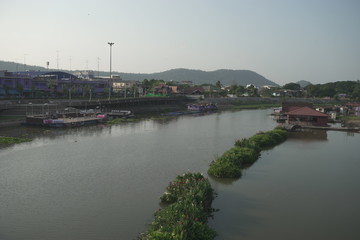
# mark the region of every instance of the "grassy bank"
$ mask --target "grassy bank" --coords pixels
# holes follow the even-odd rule
[[[10,137],[1,137],[0,135],[0,144],[15,144],[17,143],[28,142],[32,140],[28,138]]]
[[[228,151],[224,152],[222,156],[216,158],[210,165],[208,170],[208,174],[220,178],[236,178],[241,177],[241,173],[242,169],[250,164],[254,163],[259,157],[261,151],[272,147],[277,145],[282,142],[286,140],[288,134],[286,130],[279,129],[275,129],[267,132],[261,132],[247,139],[246,138],[239,140],[235,141],[235,146]]]
[[[214,239],[217,234],[213,229],[209,228],[207,224],[208,218],[212,213],[211,204],[214,197],[214,192],[208,180],[199,173],[186,173],[177,177],[174,181],[170,182],[165,192],[160,198],[162,203],[171,204],[168,206],[161,209],[155,213],[155,219],[151,224],[147,232],[138,238],[142,240],[210,240]]]

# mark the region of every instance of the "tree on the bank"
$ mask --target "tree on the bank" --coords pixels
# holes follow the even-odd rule
[[[57,81],[53,79],[50,79],[47,84],[48,89],[50,90],[52,94],[56,92],[55,91],[57,87]]]
[[[252,97],[256,97],[259,96],[258,93],[258,89],[252,84],[248,86],[247,86],[245,90],[248,94],[248,95]]]
[[[9,86],[5,84],[4,86],[3,84],[3,88],[5,92],[6,97],[8,97],[9,96],[10,88]]]
[[[222,87],[222,85],[220,81],[218,80],[215,85],[217,88],[221,89]]]
[[[291,90],[301,90],[301,88],[300,84],[294,83],[289,83],[285,84],[282,88],[282,89]]]
[[[20,98],[23,94],[24,90],[24,88],[22,84],[18,82],[17,84],[16,82],[16,89],[19,94]]]
[[[360,81],[337,81],[339,82],[334,82],[323,84],[309,85],[304,88],[307,92],[308,96],[313,97],[317,97],[321,98],[326,97],[336,97],[340,94],[344,94],[348,97],[355,100],[360,98]]]
[[[245,90],[245,87],[240,85],[231,85],[229,91],[229,93],[235,95],[239,97],[240,96],[243,94],[244,94]]]
[[[145,92],[146,93],[147,93],[152,90],[157,86],[162,83],[166,83],[165,82],[164,80],[153,79],[149,80],[148,79],[144,79],[142,82],[142,86]]]

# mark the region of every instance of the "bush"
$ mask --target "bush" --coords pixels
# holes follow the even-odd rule
[[[177,201],[181,197],[185,196],[192,197],[198,199],[199,197],[201,202],[208,198],[211,198],[213,191],[210,184],[208,180],[204,178],[202,174],[198,173],[185,173],[185,174],[177,176],[173,182],[170,182],[166,189],[167,190],[159,199],[164,203],[173,203]]]
[[[161,209],[155,213],[155,219],[151,224],[146,234],[140,236],[139,239],[148,240],[212,240],[217,235],[215,231],[207,226],[207,220],[211,213],[212,212],[211,205],[214,195],[213,190],[208,180],[203,177],[200,173],[186,173],[177,177],[174,181],[169,183],[167,190],[161,197],[161,201],[167,203],[172,203],[167,207]]]
[[[242,173],[241,172],[241,166],[239,165],[234,164],[233,162],[224,160],[224,159],[219,158],[217,159],[211,163],[210,167],[208,170],[208,174],[219,178],[236,178],[241,177]]]
[[[257,144],[256,142],[250,139],[249,139],[244,138],[240,140],[236,140],[235,142],[235,146],[240,147],[250,148],[255,150],[255,151],[259,153],[261,150],[261,149]]]
[[[266,132],[262,132],[255,135],[249,138],[250,143],[251,142],[255,142],[256,145],[262,149],[270,148],[271,147],[275,146],[280,143],[286,140],[287,136],[287,131],[282,129],[276,129]]]
[[[286,140],[288,135],[288,132],[286,130],[280,129],[274,129],[274,130],[267,132],[276,142],[278,144]]]
[[[241,177],[241,169],[243,165],[251,164],[257,160],[260,154],[252,148],[244,147],[238,147],[236,146],[223,153],[223,155],[212,162],[208,171],[208,174],[212,175],[216,177],[227,178],[234,178]]]
[[[236,146],[223,153],[222,157],[220,158],[224,161],[230,161],[236,165],[243,166],[241,165],[251,163],[255,162],[258,158],[260,154],[253,148],[243,147],[238,147]]]
[[[221,178],[235,178],[241,176],[241,170],[244,165],[251,164],[255,162],[259,158],[261,150],[272,147],[286,140],[288,134],[286,130],[280,129],[276,129],[266,132],[261,132],[253,136],[248,139],[244,138],[235,142],[235,147],[234,147],[223,153],[223,155],[214,160],[210,165],[210,167],[208,170],[208,174]]]
[[[277,144],[276,143],[274,139],[268,134],[264,133],[258,133],[250,138],[250,140],[255,142],[256,144],[257,145],[262,149],[268,148],[273,146]]]

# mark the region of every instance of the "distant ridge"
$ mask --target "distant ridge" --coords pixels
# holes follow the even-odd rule
[[[301,81],[295,82],[301,86],[301,88],[303,88],[309,85],[312,85],[312,83],[308,81],[304,80],[299,80]]]
[[[180,69],[174,69],[158,73],[146,74],[120,73],[120,76],[124,79],[138,80],[141,81],[144,79],[161,79],[167,81],[182,81],[187,80],[199,85],[209,83],[213,84],[219,81],[224,85],[242,85],[253,84],[257,86],[267,85],[280,86],[274,82],[269,80],[253,71],[247,70],[232,70],[224,69],[213,71],[209,71],[195,70],[179,68]]]
[[[171,80],[180,82],[183,81],[192,81],[193,83],[198,85],[207,83],[214,84],[219,81],[224,85],[243,85],[252,84],[258,86],[266,85],[279,86],[278,84],[270,80],[255,72],[248,70],[238,70],[222,69],[214,71],[207,71],[179,68],[162,72],[146,74],[142,73],[129,73],[113,72],[113,74],[120,75],[122,79],[127,80],[134,80],[141,81],[145,79],[159,79],[167,81],[171,81]],[[0,70],[17,71],[23,71],[25,66],[27,70],[42,71],[46,71],[47,69],[43,67],[26,65],[13,62],[0,61]],[[100,76],[107,76],[109,72],[99,72]],[[83,71],[85,70],[76,70],[72,71],[62,70],[60,71],[72,72]],[[56,69],[49,69],[50,72]],[[95,75],[97,75],[97,71],[94,71]]]

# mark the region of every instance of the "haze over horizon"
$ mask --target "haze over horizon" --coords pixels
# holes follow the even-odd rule
[[[50,62],[50,68],[71,70],[82,69],[109,71],[109,42],[114,42],[112,49],[112,70],[117,72],[136,73],[153,73],[179,68],[197,69],[207,71],[220,69],[251,70],[281,85],[302,80],[320,83],[360,79],[360,23],[360,1],[354,0],[306,0],[302,1],[288,0],[232,0],[222,1],[210,0],[180,1],[158,0],[149,1],[143,0],[98,1],[92,0],[55,1],[35,0],[31,1],[19,0],[2,0],[0,4],[0,25],[2,32],[0,40],[0,60],[17,62],[46,67],[46,61]]]

